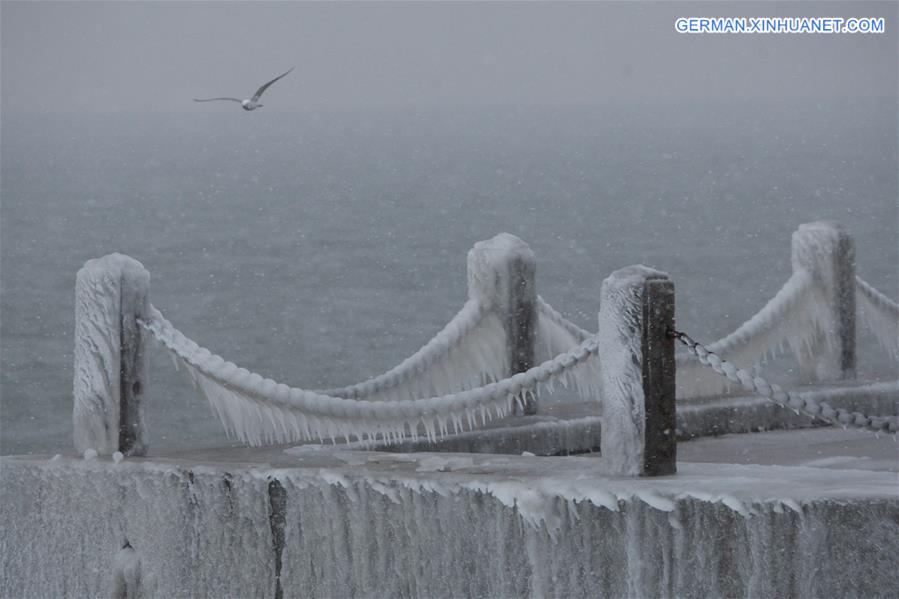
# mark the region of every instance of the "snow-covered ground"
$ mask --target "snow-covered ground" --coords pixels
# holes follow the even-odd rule
[[[778,431],[744,434],[734,434],[696,439],[678,445],[678,458],[686,462],[730,464],[746,464],[811,467],[841,470],[865,470],[898,473],[899,469],[899,446],[896,439],[889,435],[877,437],[865,431],[829,427],[825,428]],[[834,479],[839,479],[842,474],[833,474]],[[899,487],[894,494],[899,500]],[[899,485],[899,478],[894,477],[894,481]]]

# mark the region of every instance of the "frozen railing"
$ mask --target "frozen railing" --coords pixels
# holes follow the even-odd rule
[[[566,320],[534,291],[535,255],[524,242],[512,235],[501,234],[490,240],[478,242],[468,254],[468,301],[454,318],[421,349],[394,368],[380,375],[354,385],[315,391],[321,394],[337,397],[376,401],[387,400],[406,400],[463,391],[505,378],[509,372],[523,372],[535,363],[538,355],[546,360],[563,353],[585,341],[593,334]],[[536,413],[535,398],[527,397],[521,404],[524,413]]]
[[[161,344],[231,434],[252,445],[338,437],[367,441],[439,436],[480,426],[493,417],[536,412],[538,392],[552,392],[555,383],[576,387],[582,396],[599,400],[602,419],[601,450],[607,471],[624,474],[663,474],[675,471],[675,367],[684,398],[722,392],[730,384],[694,356],[673,354],[674,285],[664,274],[638,265],[617,271],[603,282],[596,334],[572,324],[535,293],[535,257],[526,244],[514,236],[503,234],[475,245],[468,255],[468,301],[440,333],[398,366],[365,382],[335,389],[309,390],[285,385],[238,367],[182,335],[148,300],[149,274],[138,261],[116,254],[88,262],[77,275],[74,430],[77,449],[143,455],[147,446],[142,415],[147,376],[145,341],[148,333]],[[899,313],[896,303],[855,277],[852,241],[843,229],[827,222],[802,225],[793,238],[793,274],[773,300],[737,330],[707,348],[737,368],[753,365],[786,343],[810,375],[823,380],[855,377],[855,298],[864,318],[887,349],[896,356]]]
[[[856,316],[859,312],[862,320],[892,357],[899,355],[899,310],[897,304],[855,275],[855,254],[853,238],[845,229],[836,223],[820,221],[801,225],[792,237],[792,275],[774,297],[759,311],[732,333],[707,346],[708,350],[741,368],[756,369],[768,358],[778,354],[787,346],[800,365],[801,382],[850,380],[856,377]],[[684,399],[719,395],[729,390],[733,383],[704,367],[691,353],[678,354],[678,397]]]
[[[899,304],[880,292],[861,278],[856,276],[856,303],[863,321],[878,341],[893,359],[899,359]]]
[[[434,337],[418,351],[394,368],[381,375],[351,386],[316,391],[321,394],[337,397],[378,401],[398,401],[450,394],[474,388],[506,378],[510,373],[523,372],[535,364],[534,340],[535,330],[534,304],[536,300],[534,283],[535,261],[533,253],[525,243],[512,235],[501,234],[489,240],[477,243],[468,254],[468,300],[460,312]],[[526,411],[533,412],[529,399],[522,404]]]
[[[589,361],[597,351],[595,340],[591,339],[549,361],[505,379],[468,390],[441,396],[414,399],[369,401],[336,397],[281,384],[236,366],[193,342],[176,329],[158,311],[153,310],[145,326],[174,357],[178,368],[185,371],[193,385],[209,403],[229,433],[252,445],[319,439],[371,440],[379,438],[391,441],[418,437],[419,424],[423,427],[425,436],[430,440],[482,424],[494,417],[503,417],[510,413],[514,404],[521,403],[541,385],[553,380],[571,380],[588,395],[590,377],[578,376],[578,367]]]
[[[148,333],[166,349],[230,434],[252,445],[338,437],[365,441],[425,437],[432,440],[443,435],[480,426],[492,418],[535,411],[538,392],[552,392],[557,384],[576,388],[583,397],[604,398],[603,412],[612,429],[603,438],[603,452],[610,471],[634,474],[660,474],[674,472],[673,341],[664,334],[673,321],[673,285],[664,274],[639,266],[615,272],[603,284],[598,334],[591,334],[569,323],[534,292],[535,259],[528,246],[514,236],[503,234],[475,245],[468,255],[469,300],[455,318],[417,353],[382,375],[349,387],[315,391],[285,385],[238,367],[182,335],[148,300],[149,275],[138,261],[117,254],[88,262],[77,276],[74,430],[77,449],[142,455],[147,447],[142,414],[147,375],[145,343]],[[644,439],[659,437],[666,448],[644,450]],[[600,352],[610,365],[600,368]],[[545,358],[536,365],[538,353]]]

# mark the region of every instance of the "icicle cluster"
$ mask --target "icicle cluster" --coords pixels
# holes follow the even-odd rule
[[[538,326],[537,330],[538,346],[544,356],[550,358],[566,351],[592,336],[590,332],[569,321],[538,295],[537,299],[538,311]]]
[[[828,326],[831,310],[821,285],[816,285],[811,272],[798,269],[766,306],[732,333],[708,346],[709,351],[726,357],[728,361],[745,366],[753,366],[782,352],[785,344],[802,365],[813,355],[815,342],[822,339],[828,347],[834,343],[832,327]],[[856,302],[860,317],[888,353],[894,358],[899,358],[899,305],[862,279],[856,276]],[[715,376],[690,354],[678,354],[678,397],[686,398],[706,396],[723,393],[731,387],[728,380]]]
[[[859,277],[856,277],[856,300],[861,319],[867,326],[885,350],[895,359],[899,359],[899,304],[888,297]]]
[[[153,308],[152,318],[142,323],[171,354],[177,367],[183,371],[202,397],[208,401],[228,433],[251,445],[318,439],[357,439],[361,441],[416,439],[422,434],[431,441],[449,433],[472,429],[494,418],[509,414],[515,400],[521,401],[541,385],[550,390],[554,381],[573,386],[585,397],[598,397],[595,374],[597,342],[592,336],[569,351],[524,372],[500,381],[450,395],[402,401],[368,401],[330,396],[281,384],[228,362],[187,338]]]
[[[571,350],[589,339],[594,338],[595,334],[585,330],[568,320],[538,295],[537,299],[538,307],[537,347],[543,360],[549,360]],[[591,359],[571,366],[570,377],[564,377],[560,379],[565,388],[573,384],[581,397],[600,398],[600,359],[598,354]],[[553,380],[548,380],[544,385],[551,394],[554,390]]]
[[[774,297],[758,312],[732,333],[708,346],[708,350],[725,357],[731,362],[745,366],[755,365],[770,356],[777,356],[787,346],[802,364],[811,356],[815,342],[823,337],[829,345],[833,342],[828,325],[831,311],[823,291],[814,281],[811,273],[806,270],[796,270]],[[707,396],[725,392],[730,386],[727,380],[714,376],[690,354],[679,354],[677,358],[678,380],[678,397],[686,398]]]
[[[501,379],[508,370],[508,356],[504,350],[506,342],[503,323],[495,311],[485,310],[477,299],[469,299],[457,315],[435,336],[417,352],[392,369],[372,379],[346,387],[313,391],[320,394],[336,397],[374,401],[401,401],[449,394],[475,388]]]

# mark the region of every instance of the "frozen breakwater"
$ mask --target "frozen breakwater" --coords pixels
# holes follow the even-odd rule
[[[178,458],[96,459],[3,457],[1,463],[2,597],[110,596],[116,573],[116,556],[126,540],[132,545],[142,583],[159,597],[490,596],[865,596],[889,596],[899,585],[899,504],[895,472],[680,462],[676,477],[627,478],[599,476],[597,459],[582,457],[549,458],[451,454],[394,454],[313,447],[290,452],[245,449],[228,464],[226,450],[213,460]],[[259,452],[259,463],[247,463],[247,452]]]
[[[832,222],[802,224],[793,237],[793,274],[770,301],[736,330],[706,347],[674,326],[674,283],[666,274],[638,265],[618,269],[602,282],[596,334],[574,325],[534,292],[534,255],[523,241],[505,233],[475,245],[468,255],[468,301],[440,332],[393,369],[351,386],[318,390],[286,385],[240,367],[185,336],[148,302],[147,271],[134,259],[114,254],[88,263],[76,276],[76,335],[73,428],[77,457],[9,456],[0,461],[1,596],[220,597],[428,597],[889,596],[899,585],[899,498],[897,494],[897,382],[866,384],[856,379],[855,324],[859,315],[890,357],[899,353],[890,327],[899,327],[899,304],[854,275],[854,245],[846,230]],[[248,446],[154,450],[152,455],[143,415],[147,385],[146,346],[151,337],[168,354],[229,434]],[[803,384],[788,390],[763,377],[760,364],[786,346],[797,361]],[[560,386],[574,390],[586,403],[538,407],[539,399]],[[683,444],[693,437],[773,428],[781,431]],[[600,457],[536,457],[596,450]],[[320,439],[344,439],[345,446],[313,444]],[[799,429],[814,424],[839,424],[830,430]],[[297,448],[261,447],[303,441]],[[675,339],[687,349],[676,355]]]

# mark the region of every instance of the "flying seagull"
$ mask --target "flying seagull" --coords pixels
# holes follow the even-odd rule
[[[250,99],[241,100],[237,98],[226,97],[222,97],[203,99],[194,99],[195,102],[204,102],[224,100],[240,103],[242,107],[245,111],[251,111],[264,106],[258,101],[267,88],[293,71],[293,66],[291,69],[268,82],[262,85]]]

